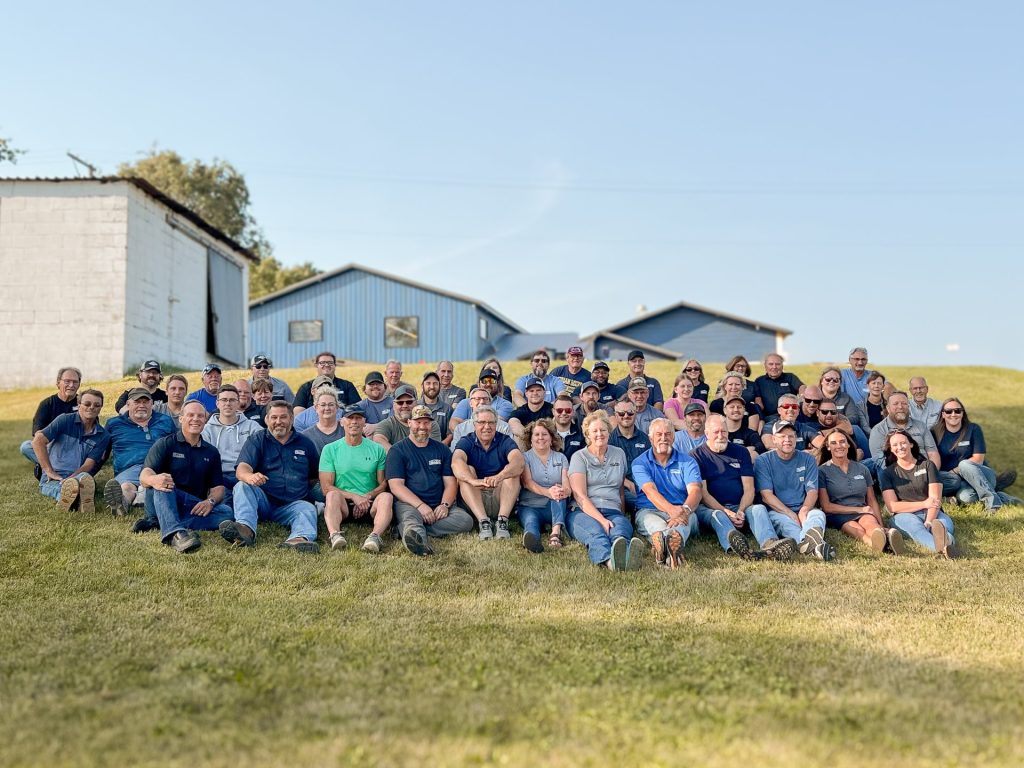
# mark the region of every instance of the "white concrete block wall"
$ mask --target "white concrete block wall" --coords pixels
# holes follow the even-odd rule
[[[127,238],[127,184],[0,182],[0,334],[4,340],[5,362],[0,368],[0,388],[13,388],[54,383],[57,368],[64,364],[82,368],[88,381],[119,377],[123,371],[124,321]]]

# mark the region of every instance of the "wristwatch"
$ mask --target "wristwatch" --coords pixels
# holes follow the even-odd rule
[[[440,503],[440,506],[443,506],[446,510],[450,510],[451,506],[451,504],[447,502],[442,500]]]

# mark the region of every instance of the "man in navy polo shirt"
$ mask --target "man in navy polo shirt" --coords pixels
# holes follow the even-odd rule
[[[104,398],[102,392],[91,389],[81,393],[79,410],[61,415],[36,433],[31,445],[41,465],[40,492],[57,500],[57,508],[68,512],[77,499],[81,512],[95,512],[95,473],[101,468],[110,440],[109,433],[97,422]]]
[[[215,363],[208,363],[201,372],[203,387],[189,394],[186,398],[186,402],[196,400],[203,404],[209,414],[217,411],[217,396],[222,385],[222,372],[220,366]]]
[[[609,383],[610,369],[607,363],[602,361],[596,361],[593,367],[592,374],[592,380],[598,385],[598,400],[603,406],[608,406],[621,399],[625,394],[625,390],[617,385]]]
[[[110,418],[105,425],[110,435],[113,457],[114,477],[104,485],[104,499],[112,514],[125,515],[132,505],[144,503],[145,491],[139,487],[139,477],[149,450],[159,439],[176,431],[173,420],[167,415],[153,412],[153,402],[148,389],[138,387],[129,392],[126,412]]]
[[[236,469],[237,482],[233,494],[234,520],[223,521],[219,527],[222,536],[234,546],[254,546],[258,520],[269,520],[290,528],[289,538],[279,546],[302,552],[315,553],[320,550],[317,542],[317,513],[313,504],[306,500],[312,486],[319,479],[319,456],[315,445],[306,437],[294,431],[291,405],[283,401],[272,401],[267,409],[265,430],[251,436],[242,449]]]
[[[585,440],[579,424],[575,421],[574,414],[573,399],[568,395],[563,393],[557,397],[552,407],[553,419],[557,432],[562,439],[563,445],[562,453],[568,461],[575,452],[585,447]]]
[[[636,484],[636,530],[651,542],[657,564],[674,568],[684,560],[683,548],[688,540],[698,529],[698,522],[694,510],[701,497],[701,476],[696,462],[689,456],[673,448],[674,428],[666,418],[660,418],[651,423],[649,434],[649,448],[631,461],[632,475]]]
[[[769,519],[767,507],[755,503],[755,485],[753,465],[749,451],[744,447],[730,441],[728,420],[723,415],[711,414],[706,423],[707,441],[691,453],[698,466],[702,480],[702,497],[697,512],[700,522],[715,532],[723,549],[727,552],[731,551],[745,558],[751,556],[750,547],[742,531],[746,523],[760,546],[757,556],[780,560],[790,559],[798,547],[793,539],[777,537]]]
[[[637,507],[639,490],[631,469],[631,462],[652,447],[648,435],[636,427],[636,408],[633,403],[627,400],[615,404],[613,412],[617,425],[612,431],[609,437],[609,443],[623,450],[626,456],[627,468],[623,484],[626,515],[632,513]],[[582,424],[582,418],[578,418],[577,424]]]
[[[508,521],[518,499],[521,486],[520,479],[525,463],[522,453],[513,439],[497,432],[497,413],[492,406],[480,406],[473,412],[474,434],[460,439],[452,456],[452,468],[465,504],[478,521],[481,540],[510,538]],[[496,518],[496,531],[492,529],[490,518]]]
[[[786,394],[799,395],[804,386],[800,379],[792,373],[784,372],[783,368],[784,364],[782,356],[776,353],[770,353],[764,357],[764,365],[766,373],[758,377],[754,382],[755,401],[762,408],[766,421],[770,417],[778,415],[778,403],[781,396]]]
[[[617,382],[617,386],[625,390],[629,389],[636,378],[643,378],[649,390],[648,404],[662,412],[664,404],[664,398],[661,386],[657,379],[645,375],[645,357],[643,352],[637,349],[630,352],[627,360],[630,374]]]
[[[575,399],[578,394],[581,385],[592,379],[591,373],[583,367],[584,357],[583,349],[578,344],[568,348],[566,352],[566,364],[558,366],[551,371],[552,375],[558,377],[564,385],[564,392]]]
[[[545,349],[539,349],[533,355],[531,361],[531,373],[525,375],[518,378],[513,389],[513,404],[517,407],[523,406],[527,401],[525,394],[526,387],[533,379],[540,380],[545,391],[544,400],[549,403],[554,401],[555,397],[565,389],[565,385],[559,377],[548,373],[550,362],[549,355]]]
[[[179,418],[181,430],[158,440],[149,451],[140,478],[140,483],[149,489],[145,502],[147,516],[158,519],[162,542],[173,547],[179,553],[194,551],[202,545],[194,530],[216,530],[222,522],[232,519],[232,509],[223,502],[225,490],[222,474],[220,452],[202,437],[208,414],[202,404],[193,401],[184,405]]]

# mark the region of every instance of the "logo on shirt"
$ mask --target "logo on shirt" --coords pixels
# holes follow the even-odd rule
[[[427,462],[429,466],[439,466],[443,463],[441,459],[431,459]]]
[[[172,452],[172,458],[184,459],[186,458],[184,454],[175,452]]]
[[[970,446],[970,441],[968,440],[966,441],[962,441],[958,443],[958,446],[965,447]]]
[[[924,468],[914,472],[914,477],[919,476],[927,474],[927,470],[928,469]]]
[[[730,466],[737,469],[741,468],[741,464],[737,462],[730,462]]]
[[[857,475],[852,479],[859,480],[863,480],[865,479],[863,475]]]

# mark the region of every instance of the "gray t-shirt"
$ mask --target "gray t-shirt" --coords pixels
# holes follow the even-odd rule
[[[550,452],[546,463],[531,449],[524,454],[525,466],[529,469],[531,477],[536,484],[547,489],[561,483],[563,470],[568,470],[568,462],[562,453],[554,451]],[[524,486],[521,491],[519,498],[519,505],[527,507],[545,507],[551,499],[529,490]]]
[[[408,424],[402,424],[394,414],[377,423],[376,427],[374,431],[374,436],[381,435],[392,445],[409,436],[410,429]],[[442,439],[437,421],[432,421],[429,438],[439,441]]]
[[[316,424],[302,431],[302,434],[311,440],[317,448],[318,454],[322,454],[325,446],[342,438],[346,435],[340,421],[333,432],[329,434],[325,434]]]
[[[938,449],[931,431],[921,422],[910,417],[907,425],[902,428],[914,438],[922,452],[926,454],[933,451],[937,453]],[[898,426],[887,416],[870,431],[869,444],[871,456],[875,458],[882,458],[885,440],[889,432]]]
[[[600,461],[586,448],[576,451],[571,458],[569,466],[569,475],[582,474],[586,476],[587,484],[587,496],[598,509],[610,509],[622,513],[621,492],[626,472],[626,455],[619,447],[609,445],[604,461]]]
[[[864,464],[850,460],[848,470],[845,474],[830,460],[819,467],[819,489],[824,489],[827,493],[830,501],[835,504],[854,507],[864,507],[867,503],[867,489],[872,485],[872,477]]]

